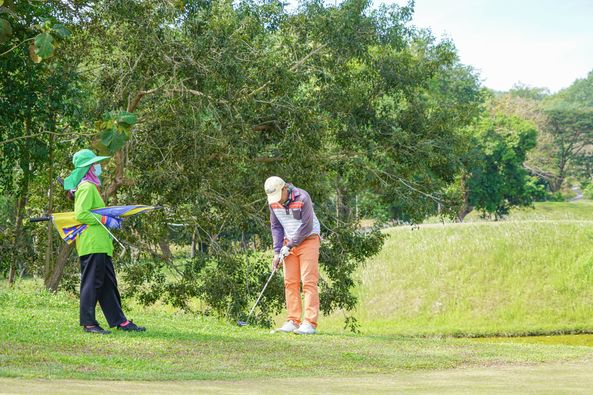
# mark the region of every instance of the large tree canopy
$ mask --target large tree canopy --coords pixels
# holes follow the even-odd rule
[[[104,176],[103,196],[111,203],[162,204],[166,210],[127,222],[120,236],[131,246],[121,262],[127,290],[146,304],[161,299],[178,307],[235,318],[245,313],[269,271],[271,241],[263,182],[269,175],[278,175],[310,192],[323,229],[321,299],[323,312],[354,309],[353,271],[382,247],[383,235],[377,230],[360,232],[359,220],[364,215],[417,223],[443,204],[453,212],[446,191],[467,168],[467,157],[477,145],[493,153],[487,158],[510,160],[497,180],[512,176],[517,185],[498,191],[497,213],[516,202],[526,202],[518,184],[524,180],[518,170],[535,132],[517,121],[485,121],[482,94],[476,72],[459,62],[453,42],[436,40],[429,31],[411,26],[412,5],[371,8],[368,0],[348,0],[335,7],[319,1],[304,1],[295,12],[287,12],[281,1],[112,1],[48,2],[43,17],[51,21],[48,30],[59,21],[70,33],[53,56],[36,65],[24,47],[3,54],[0,103],[7,103],[1,121],[4,212],[16,219],[9,227],[12,233],[33,236],[31,257],[46,256],[44,268],[48,287],[55,290],[65,271],[65,288],[77,277],[75,267],[66,265],[70,249],[51,240],[50,234],[23,223],[24,213],[39,213],[69,206],[64,198],[48,205],[45,192],[58,171],[67,175],[71,153],[89,146],[112,156]],[[257,319],[264,323],[282,306],[282,283],[278,277],[267,292]],[[26,268],[31,274],[43,270],[32,262]],[[27,180],[27,190],[12,187]],[[55,265],[47,258],[58,255]],[[20,215],[9,209],[18,206]],[[480,198],[471,203],[479,208]]]

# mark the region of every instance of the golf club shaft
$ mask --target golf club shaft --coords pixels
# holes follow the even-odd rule
[[[257,299],[255,303],[250,311],[248,316],[246,322],[248,322],[255,309],[264,293],[266,289],[277,269],[277,267],[274,267],[264,286]],[[279,264],[283,264],[284,258],[281,263]]]
[[[93,217],[108,233],[122,248],[124,252],[126,248],[120,241],[119,241],[105,225],[98,219],[94,216]]]

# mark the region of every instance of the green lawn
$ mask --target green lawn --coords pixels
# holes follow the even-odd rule
[[[66,293],[47,294],[38,280],[23,280],[11,289],[2,282],[0,286],[0,375],[8,389],[15,383],[5,378],[160,381],[165,380],[239,380],[273,390],[275,383],[302,383],[312,376],[316,384],[312,388],[322,388],[325,383],[339,389],[343,379],[357,377],[363,391],[379,383],[394,383],[394,377],[419,372],[429,373],[454,368],[469,372],[492,367],[538,366],[542,363],[582,365],[593,358],[593,349],[587,341],[536,341],[456,338],[448,335],[484,336],[493,334],[514,335],[529,333],[584,332],[593,330],[593,224],[580,214],[568,219],[555,211],[577,212],[589,210],[562,203],[548,211],[557,221],[528,217],[515,221],[442,225],[424,225],[417,229],[402,227],[387,230],[389,237],[383,251],[358,272],[360,304],[356,315],[361,323],[361,335],[342,330],[342,314],[321,319],[319,335],[310,337],[269,333],[266,329],[239,326],[211,318],[179,313],[169,307],[158,305],[146,308],[127,300],[125,308],[129,317],[149,328],[146,333],[115,333],[107,337],[83,333],[78,324],[78,299]],[[534,212],[548,210],[543,205]],[[37,382],[29,381],[32,389]]]
[[[345,377],[305,377],[263,378],[236,380],[130,381],[85,380],[59,379],[61,380],[0,378],[0,392],[5,393],[75,394],[88,393],[149,394],[178,394],[185,393],[208,394],[300,394],[304,392],[311,394],[391,394],[395,393],[416,394],[452,394],[456,395],[493,394],[505,395],[510,394],[590,394],[593,387],[593,376],[590,359],[578,362],[519,365],[506,366],[499,364],[482,367],[466,367],[458,369],[432,370],[400,371],[383,375],[349,375]]]
[[[339,377],[390,374],[400,371],[428,370],[498,364],[517,364],[578,359],[592,355],[593,350],[589,347],[545,346],[533,344],[519,346],[501,343],[484,344],[465,339],[443,338],[414,338],[391,335],[356,335],[322,331],[319,336],[303,337],[280,334],[270,335],[268,330],[250,327],[242,328],[210,318],[203,318],[181,314],[165,314],[157,308],[146,309],[136,306],[128,306],[129,316],[148,327],[147,333],[128,333],[116,332],[108,337],[83,333],[77,323],[77,299],[62,293],[55,295],[35,290],[39,284],[29,281],[20,284],[14,289],[1,288],[0,293],[0,376],[30,378],[61,378],[127,380],[224,380],[295,377]]]

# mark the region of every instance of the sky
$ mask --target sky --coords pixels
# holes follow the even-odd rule
[[[456,45],[461,62],[472,66],[479,72],[484,86],[492,89],[506,91],[518,82],[531,87],[542,87],[554,92],[567,87],[578,78],[585,78],[593,68],[593,0],[416,0],[412,24],[419,27],[429,27],[436,37],[449,37]],[[408,0],[382,0],[386,3],[406,4]],[[382,1],[374,0],[375,6]]]

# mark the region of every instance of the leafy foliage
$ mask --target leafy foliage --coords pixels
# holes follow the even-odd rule
[[[543,186],[537,185],[536,178],[532,177],[523,166],[528,151],[535,147],[537,131],[533,124],[515,117],[495,113],[489,116],[485,116],[470,132],[473,148],[467,157],[466,173],[462,174],[461,191],[464,197],[464,205],[460,211],[459,216],[460,221],[474,208],[486,213],[493,214],[498,218],[508,213],[511,207],[530,205],[537,197],[541,197],[544,193]]]
[[[111,1],[15,2],[2,18],[10,23],[11,36],[5,23],[0,25],[7,41],[1,44],[0,104],[0,127],[2,147],[0,190],[14,208],[11,243],[29,236],[35,249],[26,268],[31,272],[51,271],[51,265],[40,268],[38,256],[52,257],[57,246],[46,229],[21,226],[26,213],[70,208],[66,199],[50,199],[57,168],[65,175],[73,151],[90,147],[112,156],[103,177],[105,198],[110,204],[129,203],[162,204],[165,211],[128,221],[121,238],[131,246],[120,268],[128,285],[127,292],[147,305],[162,300],[176,307],[229,318],[244,318],[269,272],[271,239],[262,181],[274,173],[310,192],[323,229],[321,299],[323,313],[344,309],[348,326],[356,327],[356,320],[348,314],[355,306],[353,272],[381,249],[384,237],[378,228],[362,233],[359,222],[364,215],[417,223],[447,201],[446,191],[466,167],[463,159],[478,146],[482,162],[471,182],[485,187],[495,181],[497,202],[486,201],[486,194],[475,195],[475,207],[502,212],[529,199],[521,164],[535,137],[532,127],[511,119],[482,119],[484,95],[475,71],[459,63],[454,45],[410,24],[414,3],[371,8],[367,0],[348,0],[335,7],[316,0],[303,2],[297,11],[289,13],[279,1]],[[255,320],[266,325],[282,305],[282,280],[277,275],[264,298]],[[74,264],[65,271],[70,285],[77,275]]]

